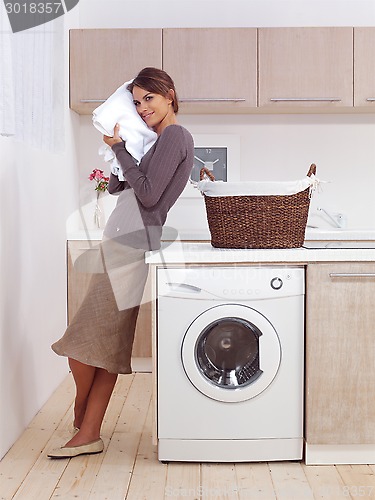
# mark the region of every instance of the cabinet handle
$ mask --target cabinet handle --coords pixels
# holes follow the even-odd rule
[[[371,102],[375,102],[375,97],[370,97],[365,99],[367,100],[365,101]]]
[[[375,273],[329,273],[330,278],[375,278]]]
[[[244,102],[247,100],[244,98],[179,98],[179,102]],[[105,99],[81,99],[80,102],[83,103],[101,103],[105,102]]]
[[[316,97],[311,97],[313,98],[270,98],[271,103],[272,102],[310,102],[308,101],[317,102],[339,102],[343,99],[339,98],[329,97],[325,98],[325,97],[320,98]]]
[[[247,100],[244,98],[179,98],[180,103],[181,102],[243,102]]]

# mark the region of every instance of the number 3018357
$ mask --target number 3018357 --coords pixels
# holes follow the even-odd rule
[[[51,13],[57,14],[61,8],[63,9],[61,2],[33,3],[34,2],[28,3],[6,3],[5,5],[6,11],[9,15],[11,13],[16,14],[20,13],[29,14],[53,14]]]

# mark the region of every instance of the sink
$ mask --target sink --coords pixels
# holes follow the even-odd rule
[[[312,241],[307,241],[303,244],[303,248],[312,249],[375,249],[375,240],[336,240],[332,241],[316,240],[310,240]]]

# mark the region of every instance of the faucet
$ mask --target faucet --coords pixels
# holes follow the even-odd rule
[[[333,224],[335,226],[334,227],[342,229],[346,227],[347,221],[347,220],[346,216],[342,213],[334,213],[334,214],[329,212],[325,209],[321,207],[317,207],[317,210],[325,213]]]

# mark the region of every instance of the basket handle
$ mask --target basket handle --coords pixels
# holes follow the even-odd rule
[[[309,177],[314,174],[315,176],[316,172],[316,166],[315,164],[311,164],[311,165],[307,174],[308,178]]]
[[[215,178],[211,171],[206,167],[202,167],[200,171],[200,180],[204,180],[205,174],[211,181],[215,181]]]
[[[205,176],[206,175],[211,181],[215,181],[215,178],[211,171],[207,168],[206,167],[202,167],[200,171],[200,180],[203,180]],[[307,174],[309,177],[314,174],[315,176],[316,172],[316,165],[312,163]]]

